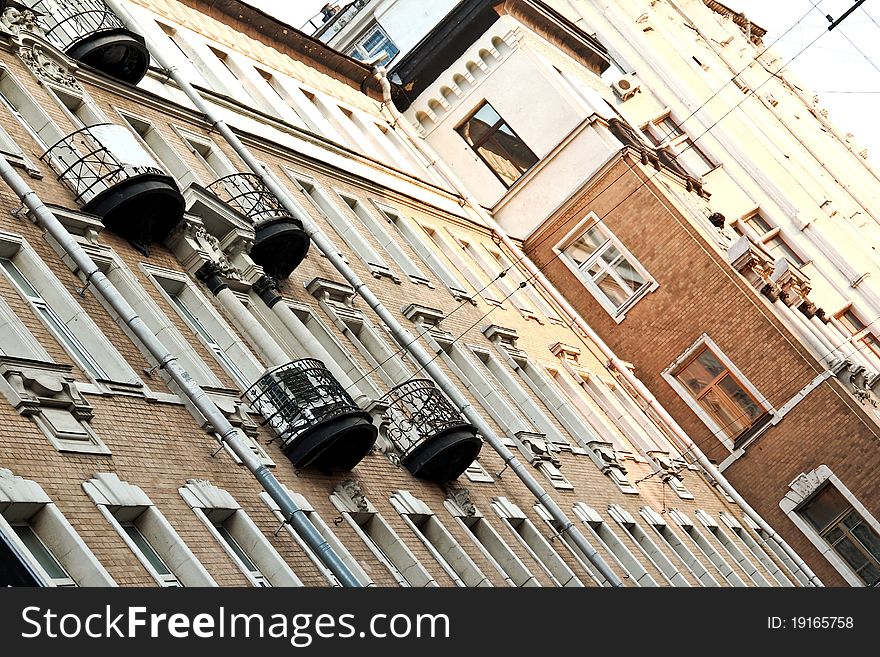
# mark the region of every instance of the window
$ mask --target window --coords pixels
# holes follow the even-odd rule
[[[12,529],[49,577],[53,585],[59,587],[76,586],[75,582],[51,551],[42,541],[30,525],[26,523],[11,524]]]
[[[165,587],[181,587],[182,585],[180,581],[169,568],[156,551],[148,540],[133,522],[123,522],[119,524],[130,540],[132,545],[137,549],[141,557],[149,563],[153,570],[160,584]]]
[[[741,525],[737,519],[728,513],[722,512],[720,516],[723,522],[740,542],[746,547],[748,551],[776,581],[782,587],[794,587],[792,580],[784,573],[782,569],[773,559],[765,548],[767,544],[762,537],[761,542],[765,545],[759,545],[758,541]]]
[[[540,586],[539,582],[505,541],[498,534],[489,522],[482,515],[472,515],[464,514],[456,510],[447,502],[447,506],[462,528],[466,530],[487,558],[503,576],[505,580],[510,586],[521,587],[533,587]]]
[[[797,510],[846,563],[865,585],[871,587],[880,585],[880,536],[876,531],[833,484],[827,484]]]
[[[352,197],[341,194],[339,195],[351,210],[360,220],[377,241],[391,257],[401,270],[406,273],[412,282],[424,284],[431,287],[430,283],[425,275],[392,237],[394,233],[390,231],[378,221],[362,202]],[[388,223],[393,223],[389,218]]]
[[[379,211],[396,229],[413,250],[421,258],[424,263],[444,284],[456,298],[467,296],[466,288],[440,258],[436,252],[425,242],[424,238],[427,231],[432,229],[428,229],[421,226],[414,226],[398,212],[384,206],[376,206]],[[412,277],[418,270],[411,272],[401,265],[402,269]]]
[[[436,560],[457,586],[468,587],[482,587],[493,586],[489,580],[432,512],[429,507],[406,491],[400,491],[391,496],[391,503]]]
[[[574,572],[552,547],[545,537],[540,533],[531,521],[517,506],[504,497],[498,497],[492,503],[492,507],[523,547],[552,581],[555,586],[564,587],[580,587],[584,586]]]
[[[434,245],[447,257],[458,273],[462,275],[485,302],[497,306],[502,306],[504,295],[494,286],[493,281],[498,272],[494,272],[488,282],[470,266],[468,261],[461,256],[461,252],[466,249],[468,242],[460,237],[453,237],[448,230],[444,231],[431,227],[423,226]]]
[[[200,520],[246,577],[252,586],[259,587],[286,586],[301,586],[302,582],[295,575],[265,536],[231,494],[205,480],[189,480],[186,486],[179,489],[179,493]]]
[[[183,189],[196,180],[191,168],[169,144],[154,125],[145,119],[119,110],[120,115],[123,120],[140,139],[143,145],[163,167],[173,175]]]
[[[373,326],[365,316],[359,313],[342,315],[336,314],[345,335],[354,345],[367,361],[372,371],[376,371],[389,386],[396,386],[410,379],[412,374],[396,350],[390,347],[377,328]]]
[[[83,489],[105,518],[116,530],[150,575],[161,587],[195,586],[217,586],[215,582],[164,516],[141,488],[119,479],[115,473],[99,473],[83,484]]]
[[[744,515],[741,519],[744,525],[761,538],[762,546],[767,546],[779,562],[783,564],[790,573],[800,582],[802,586],[814,586],[811,580],[795,563],[777,540],[753,521],[750,517]],[[747,531],[744,528],[742,536],[748,535]]]
[[[691,583],[682,574],[677,567],[656,544],[653,540],[642,528],[630,513],[618,505],[611,505],[608,510],[609,515],[616,521],[639,551],[646,557],[670,584],[677,587],[690,587]]]
[[[610,582],[598,569],[581,549],[574,543],[569,535],[561,530],[560,524],[552,518],[547,510],[542,505],[538,504],[534,506],[536,513],[541,517],[552,531],[552,540],[557,541],[557,545],[563,545],[576,563],[587,572],[595,584],[599,586],[611,586]],[[585,537],[584,539],[590,548],[607,563],[606,555],[602,555]]]
[[[265,369],[237,335],[219,316],[211,304],[184,278],[176,272],[159,272],[150,268],[147,272],[172,305],[235,382],[245,391],[264,373]]]
[[[88,351],[31,284],[14,263],[9,258],[0,258],[0,265],[18,290],[32,306],[36,312],[47,325],[54,335],[76,361],[88,374],[97,379],[109,379],[109,376],[93,356]]]
[[[2,510],[0,514],[0,545],[8,544],[22,566],[31,571],[42,584],[50,586],[116,586],[114,581],[89,549],[75,530],[37,482],[16,476],[11,471],[0,468],[0,489],[3,497]],[[0,565],[0,587],[10,583],[3,578],[15,579],[20,572],[15,557],[12,562]]]
[[[723,549],[755,585],[768,587],[772,584],[731,538],[728,534],[709,513],[698,509],[695,514],[706,529]]]
[[[9,163],[23,168],[33,177],[41,177],[41,173],[35,166],[18,144],[6,130],[0,125],[0,156],[4,157]]]
[[[878,357],[880,357],[880,344],[877,337],[861,319],[859,314],[851,306],[836,316],[838,320],[854,338],[860,342]]]
[[[199,159],[209,172],[212,179],[209,183],[210,184],[221,178],[236,173],[235,169],[228,159],[216,145],[215,143],[187,133],[183,135],[185,143],[192,153]]]
[[[780,228],[772,226],[769,220],[759,212],[755,212],[741,219],[733,224],[734,230],[741,235],[747,235],[754,241],[762,245],[765,250],[775,259],[784,257],[800,269],[807,263],[790,245],[785,238]]]
[[[753,433],[748,430],[764,426],[769,418],[768,411],[753,393],[746,388],[714,350],[707,345],[701,345],[676,372],[675,377],[684,387],[689,395],[712,420],[722,433],[732,439],[740,441]]]
[[[743,587],[747,585],[701,531],[697,528],[689,517],[681,511],[670,510],[668,514],[691,540],[693,544],[715,568],[722,577],[732,586]]]
[[[329,199],[322,189],[314,181],[292,177],[317,211],[322,215],[348,245],[353,252],[357,254],[375,276],[385,276],[397,281],[397,278],[384,259],[361,233],[347,216],[343,213]]]
[[[292,497],[297,506],[322,537],[328,543],[339,558],[350,570],[362,586],[374,586],[373,581],[366,573],[358,562],[351,554],[305,497],[285,487],[286,492]],[[261,492],[260,498],[266,506],[270,508],[278,522],[282,524],[287,532],[323,574],[329,582],[335,586],[342,586],[337,578],[283,516],[278,505],[266,492]]]
[[[389,37],[382,27],[374,22],[367,30],[346,53],[356,59],[378,65],[384,66],[389,62],[399,53],[399,49]],[[372,60],[381,54],[380,59]]]
[[[0,67],[0,100],[31,135],[40,147],[45,149],[55,144],[65,136],[37,102],[15,79],[9,72]]]
[[[588,229],[572,239],[566,238],[562,244],[563,259],[580,277],[594,296],[613,317],[622,319],[625,312],[640,298],[654,287],[654,281],[647,272],[625,248],[600,219],[591,213],[590,221],[595,221]]]
[[[529,169],[538,162],[538,158],[501,117],[489,103],[484,101],[470,117],[461,125],[456,130],[505,186],[509,187]]]
[[[695,176],[699,178],[716,167],[708,157],[672,118],[670,114],[666,114],[643,127],[642,130],[654,146],[664,146],[677,160],[684,167]]]
[[[583,523],[589,534],[593,536],[617,565],[626,573],[626,577],[636,586],[658,586],[657,582],[632,553],[596,511],[582,502],[577,502],[573,507],[575,514]]]
[[[667,523],[663,517],[648,507],[643,507],[641,513],[643,517],[658,535],[685,566],[701,585],[714,587],[719,586],[718,582],[701,561],[696,557]]]

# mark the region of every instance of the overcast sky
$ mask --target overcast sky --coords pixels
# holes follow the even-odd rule
[[[880,162],[880,76],[880,0],[867,0],[837,27],[829,32],[826,14],[838,19],[856,0],[722,0],[730,7],[741,12],[769,32],[764,38],[765,47],[775,42],[774,48],[787,61],[793,57],[790,68],[811,90],[819,94],[821,105],[829,110],[829,116],[843,132],[852,132],[861,145],[868,148],[872,162]],[[297,28],[319,12],[327,0],[245,0]],[[818,41],[809,45],[818,36]]]

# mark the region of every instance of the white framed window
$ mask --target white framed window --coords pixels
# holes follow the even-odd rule
[[[486,560],[490,562],[503,577],[508,584],[513,587],[539,587],[540,583],[534,575],[506,542],[501,537],[488,520],[475,508],[469,513],[464,512],[454,503],[448,499],[444,504],[462,529],[469,535],[483,555]]]
[[[179,489],[179,493],[207,529],[253,586],[258,587],[287,586],[302,586],[301,582],[246,512],[228,492],[202,480],[189,480],[186,486]]]
[[[657,289],[658,284],[647,271],[594,212],[590,212],[553,248],[556,254],[561,255],[561,259],[579,278],[604,309],[618,322],[623,320],[627,311],[645,295]]]
[[[772,424],[776,412],[768,401],[724,353],[708,335],[703,334],[694,344],[661,373],[663,377],[712,432],[715,437],[731,451],[745,446]]]
[[[422,587],[437,587],[437,583],[384,518],[367,502],[367,510],[352,511],[337,493],[331,494],[331,500],[340,511],[342,516],[375,556],[388,570],[401,586]]]
[[[142,265],[143,270],[198,338],[214,355],[220,365],[242,390],[246,390],[265,372],[266,368],[244,343],[234,330],[221,318],[213,306],[183,273]]]
[[[360,220],[397,265],[408,277],[412,282],[423,284],[429,287],[433,287],[428,279],[415,263],[406,253],[400,245],[394,240],[393,235],[396,231],[390,231],[378,221],[368,209],[364,203],[353,197],[339,192],[340,197],[350,209]],[[395,223],[389,219],[388,223]]]
[[[538,530],[529,518],[516,505],[506,498],[498,497],[493,500],[491,506],[518,541],[556,586],[561,587],[583,587],[584,585],[574,572],[552,547],[548,541]]]
[[[533,398],[517,381],[509,369],[492,354],[480,348],[471,346],[470,349],[478,362],[485,368],[485,372],[495,383],[499,388],[505,390],[511,397],[516,405],[528,418],[533,426],[546,436],[550,441],[571,450],[571,445],[563,432],[547,415]]]
[[[842,481],[824,464],[812,471],[802,474],[789,484],[789,491],[779,504],[785,513],[851,586],[864,587],[875,587],[880,585],[880,523]]]
[[[66,136],[49,116],[42,107],[5,67],[0,66],[0,100],[35,140],[42,150],[47,149],[58,142]]]
[[[332,203],[326,193],[315,181],[300,177],[286,170],[291,179],[295,182],[314,207],[333,228],[349,247],[364,263],[375,277],[386,277],[399,282],[397,277],[384,259],[363,236],[349,219],[337,206]]]
[[[720,586],[718,582],[701,561],[695,556],[661,515],[649,507],[642,507],[641,512],[642,517],[688,570],[697,580],[701,586],[709,586],[713,587]]]
[[[49,84],[46,88],[63,109],[68,117],[77,129],[103,123],[107,123],[108,119],[91,97],[83,92],[76,92]]]
[[[532,276],[526,277],[517,265],[519,261],[513,262],[500,248],[496,249],[483,243],[482,246],[491,258],[491,262],[500,267],[499,271],[506,271],[507,273],[503,280],[508,287],[508,293],[514,289],[520,290],[520,294],[528,298],[529,302],[525,302],[519,307],[521,314],[527,318],[531,317],[537,319],[532,309],[540,312],[550,322],[562,325],[565,324],[556,311],[544,297],[536,286]]]
[[[380,57],[374,64],[385,66],[400,52],[398,48],[379,24],[374,22],[365,31],[345,53],[361,61],[371,61],[376,57]]]
[[[683,576],[679,569],[656,544],[629,512],[619,505],[611,505],[608,509],[608,514],[621,528],[632,543],[656,569],[663,577],[666,582],[676,587],[688,587],[692,586],[687,578]]]
[[[443,525],[427,505],[407,491],[398,491],[391,496],[390,502],[413,532],[458,587],[491,587],[492,583],[474,562],[452,535]]]
[[[0,514],[0,533],[28,563],[30,569],[44,585],[56,587],[87,586],[116,586],[115,582],[56,505],[52,501],[37,482],[16,476],[9,470],[0,468],[0,496],[4,500]]]
[[[755,585],[767,587],[772,586],[771,582],[767,579],[761,571],[746,555],[728,534],[710,514],[699,508],[695,513],[696,517],[708,532],[723,549],[726,554],[736,563],[743,572]]]
[[[0,270],[69,355],[74,363],[91,379],[108,385],[119,384],[127,390],[132,391],[142,388],[142,383],[128,363],[85,312],[31,247],[19,237],[4,232],[0,237]]]
[[[534,509],[540,518],[541,517],[553,533],[551,536],[551,541],[555,541],[564,546],[571,557],[588,574],[596,586],[610,587],[611,583],[604,577],[586,555],[571,539],[566,533],[560,531],[560,525],[541,504],[535,504]],[[585,540],[592,550],[597,551],[595,547],[585,538]]]
[[[8,132],[0,125],[0,156],[4,157],[10,164],[25,169],[28,174],[32,177],[38,178],[43,177],[41,173],[24,151]]]
[[[354,576],[364,587],[374,586],[374,582],[307,499],[302,495],[284,487],[303,514],[332,548],[341,561],[346,565]],[[286,521],[277,503],[265,492],[260,492],[260,498],[263,502],[272,512],[279,523],[283,525],[285,530],[333,586],[341,586],[340,582],[313,550]]]
[[[505,288],[502,284],[503,277],[499,277],[504,269],[499,265],[492,266],[488,261],[488,253],[485,258],[477,249],[472,238],[454,233],[447,228],[443,228],[448,240],[437,232],[431,235],[432,239],[455,265],[472,286],[487,303],[498,306],[503,307],[509,295],[513,292],[513,288]],[[459,253],[465,254],[467,258],[462,257]],[[474,269],[473,264],[477,266],[478,271]]]
[[[147,293],[135,274],[120,258],[111,252],[103,257],[93,254],[93,259],[101,270],[153,333],[162,340],[181,363],[189,374],[202,386],[212,388],[222,388],[223,384],[202,359],[151,297]],[[138,347],[149,364],[155,366],[154,358],[100,295],[96,296],[120,326]],[[144,368],[151,376],[152,369]]]
[[[203,165],[207,170],[212,179],[206,182],[209,185],[224,177],[238,172],[229,159],[213,141],[180,128],[175,127],[189,150]]]
[[[379,204],[373,200],[375,206],[398,231],[413,250],[422,260],[426,266],[447,288],[454,297],[458,299],[469,298],[466,287],[443,261],[434,249],[426,243],[425,238],[429,238],[436,229],[426,227],[415,221],[411,221],[398,211]]]
[[[659,586],[657,582],[610,527],[595,510],[582,502],[576,502],[573,506],[574,513],[581,521],[587,531],[597,542],[625,574],[625,576],[633,585],[643,587],[647,586],[654,587]]]
[[[745,582],[710,541],[684,512],[674,509],[669,511],[669,515],[691,540],[693,544],[714,567],[717,571],[731,586],[742,587],[748,586]]]
[[[756,539],[735,517],[723,511],[720,515],[721,520],[730,530],[733,535],[744,545],[748,553],[752,555],[776,581],[781,587],[794,587],[793,581],[774,560],[770,553],[774,550],[761,538]]]
[[[95,477],[83,483],[83,489],[151,576],[161,587],[202,586],[218,586],[173,527],[141,488],[121,480],[113,473],[97,473]]]

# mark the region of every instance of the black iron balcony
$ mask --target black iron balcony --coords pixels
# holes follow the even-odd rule
[[[372,448],[378,433],[367,412],[359,408],[321,361],[314,359],[303,359],[274,368],[265,374],[243,395],[280,438],[282,450],[297,468],[313,466],[326,473],[350,470],[360,462]]]
[[[260,178],[253,174],[238,173],[220,178],[207,187],[209,191],[249,219],[254,225],[256,238],[250,253],[252,259],[263,268],[268,275],[279,280],[287,278],[301,262],[307,253],[310,242],[301,222],[290,214]]]
[[[390,390],[382,399],[388,405],[384,416],[387,423],[387,436],[400,453],[401,462],[414,476],[438,482],[450,481],[462,474],[472,463],[479,453],[482,444],[475,427],[467,422],[461,414],[429,379],[412,379]]]
[[[123,23],[102,0],[24,0],[23,4],[27,5],[40,15],[39,19],[45,30],[46,39],[70,57],[93,67],[111,77],[132,84],[139,82],[148,71],[150,56],[143,37],[126,29]]]
[[[50,164],[62,182],[72,190],[83,210],[100,216],[107,228],[133,241],[148,244],[153,241],[161,241],[182,218],[184,209],[184,200],[172,178],[166,174],[126,128],[112,124],[100,124],[78,130],[49,148],[40,159]]]

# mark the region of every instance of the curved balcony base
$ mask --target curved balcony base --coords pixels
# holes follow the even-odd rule
[[[478,455],[482,446],[481,440],[477,437],[475,428],[468,424],[450,429],[424,441],[410,452],[401,462],[413,476],[436,482],[442,482],[454,480],[466,470]]]
[[[83,206],[84,211],[93,213],[101,217],[104,224],[108,229],[128,239],[146,244],[153,242],[161,242],[183,217],[185,203],[173,180],[169,177],[155,174],[145,174],[123,180],[96,196]]]
[[[282,447],[285,454],[297,469],[312,466],[327,474],[337,471],[348,471],[355,467],[369,452],[376,441],[378,430],[372,423],[370,415],[363,411],[336,416],[317,424]]]
[[[67,55],[100,71],[112,78],[132,84],[137,84],[145,75],[149,67],[150,57],[143,37],[123,29],[97,32],[71,45],[67,50]]]
[[[298,221],[288,218],[283,218],[270,221],[257,226],[255,230],[255,242],[249,253],[254,262],[261,266],[268,275],[278,280],[286,279],[303,260],[308,250],[310,243],[309,238]]]

